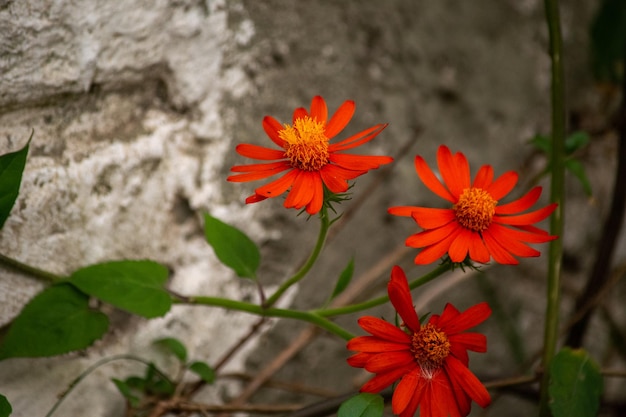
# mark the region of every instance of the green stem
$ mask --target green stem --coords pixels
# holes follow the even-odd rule
[[[295,319],[311,323],[316,325],[348,341],[355,336],[340,326],[313,311],[309,312],[260,306],[255,304],[227,299],[216,297],[200,296],[186,297],[183,302],[188,304],[221,307],[226,309],[246,312],[260,316],[267,317],[275,317]]]
[[[325,317],[344,315],[361,311],[381,305],[389,301],[389,295],[379,297],[358,304],[354,304],[342,307],[316,310],[312,311],[314,313],[320,316]],[[409,288],[414,289],[438,277],[450,269],[450,264],[445,263],[438,266],[437,268],[421,277],[414,280],[409,283]]]
[[[53,283],[58,282],[64,279],[64,277],[31,266],[23,263],[7,256],[0,254],[0,263],[20,272],[24,273],[36,278]]]
[[[268,308],[275,304],[287,289],[301,280],[309,271],[316,261],[323,248],[328,232],[331,223],[328,216],[327,207],[324,205],[321,210],[320,215],[320,229],[317,241],[312,253],[300,269],[290,278],[281,284],[274,294],[271,295],[263,305]]]
[[[540,417],[550,417],[548,385],[550,376],[548,370],[552,359],[556,351],[558,336],[562,256],[564,200],[565,189],[564,184],[565,162],[565,132],[566,120],[564,90],[564,72],[562,58],[562,43],[558,0],[545,0],[545,9],[550,41],[550,54],[552,65],[551,78],[552,123],[551,172],[551,201],[558,204],[551,218],[550,225],[550,234],[559,236],[559,239],[552,241],[549,246],[548,263],[547,303],[546,310],[542,362],[543,372],[541,384],[540,411]]]

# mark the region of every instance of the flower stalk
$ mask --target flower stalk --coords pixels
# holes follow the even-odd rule
[[[543,373],[541,382],[540,417],[550,417],[548,385],[550,376],[548,372],[551,360],[555,356],[558,334],[561,277],[562,243],[565,188],[564,184],[565,168],[565,134],[566,122],[564,90],[564,72],[562,58],[562,42],[558,0],[545,0],[544,4],[549,35],[549,51],[552,65],[551,70],[552,136],[551,151],[551,187],[550,194],[552,202],[558,204],[550,220],[550,234],[562,237],[549,243],[548,264],[547,300],[542,361]]]

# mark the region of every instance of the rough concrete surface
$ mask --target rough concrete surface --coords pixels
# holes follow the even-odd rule
[[[35,129],[18,202],[0,235],[0,253],[61,275],[102,260],[150,258],[165,263],[172,271],[171,288],[181,293],[255,299],[256,289],[219,264],[203,237],[201,214],[206,211],[245,230],[262,248],[261,282],[270,288],[302,262],[315,240],[318,222],[282,208],[280,198],[247,207],[242,202],[255,185],[226,183],[229,166],[244,161],[232,151],[237,143],[271,144],[260,125],[266,113],[288,123],[294,108],[308,105],[313,95],[324,95],[332,112],[347,98],[357,101],[356,115],[345,133],[353,133],[376,123],[389,122],[389,127],[362,152],[398,157],[387,176],[374,171],[356,182],[353,200],[344,206],[357,209],[326,247],[320,264],[285,301],[304,309],[318,306],[325,301],[339,272],[353,255],[356,263],[355,278],[366,273],[416,229],[409,219],[390,218],[385,209],[393,205],[440,203],[419,183],[411,161],[417,152],[433,163],[439,143],[466,154],[474,171],[487,162],[499,173],[512,169],[522,172],[522,188],[541,170],[545,161],[527,144],[532,135],[549,131],[549,63],[542,2],[536,0],[483,2],[392,0],[316,1],[260,0],[84,1],[0,0],[0,153],[19,149]],[[257,320],[252,316],[214,309],[177,306],[163,318],[147,321],[115,311],[113,330],[89,350],[56,358],[6,360],[0,364],[0,392],[10,400],[16,417],[44,415],[72,379],[98,359],[127,352],[161,360],[151,341],[171,335],[185,341],[192,357],[215,363]],[[418,311],[438,311],[448,300],[463,309],[485,298],[489,287],[519,324],[528,358],[541,346],[545,261],[541,259],[524,260],[518,268],[490,266],[482,279],[469,277],[438,294],[445,281],[426,287],[435,293]],[[593,260],[591,256],[610,200],[615,137],[598,135],[582,156],[595,192],[591,203],[574,180],[570,182],[571,199],[566,211],[566,286],[570,296],[580,288]],[[594,11],[594,4],[563,4],[563,23],[572,128],[592,129],[605,122],[607,111],[598,100],[587,66],[587,28]],[[347,367],[344,341],[325,336],[316,338],[277,374],[275,378],[320,387],[335,394],[355,390],[366,375]],[[85,379],[55,415],[63,416],[123,416],[125,404],[110,380],[142,371],[139,366],[117,361]],[[230,362],[228,370],[255,374],[294,340],[306,324],[282,322],[267,329]],[[471,357],[477,374],[489,379],[515,375],[517,366],[495,322],[480,327],[489,337],[490,353]],[[7,324],[44,284],[7,269],[0,269],[0,324]],[[532,403],[507,394],[494,402],[487,415],[524,416],[534,412]],[[197,401],[218,402],[236,397],[240,385],[231,383],[202,389]],[[253,402],[315,402],[319,397],[262,389]],[[396,261],[414,275],[429,270],[412,267],[412,251]],[[372,294],[384,289],[388,268],[367,291]],[[625,262],[626,242],[622,236],[614,264]],[[339,321],[358,333],[353,316]],[[600,336],[592,344],[600,353],[605,345]],[[389,316],[392,311],[387,307],[368,313]],[[610,297],[624,297],[623,283]],[[571,307],[571,297],[565,297],[564,313]],[[398,154],[410,142],[410,151]]]

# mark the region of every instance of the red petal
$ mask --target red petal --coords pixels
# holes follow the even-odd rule
[[[276,161],[278,162],[265,163],[242,165],[237,165],[230,168],[231,172],[250,172],[272,170],[282,167],[291,167],[287,161]]]
[[[472,241],[472,235],[477,234],[477,233],[467,229],[463,228],[459,228],[459,232],[456,238],[451,242],[448,252],[450,259],[454,262],[463,262],[468,255],[470,246]]]
[[[415,258],[414,262],[421,265],[424,264],[428,264],[436,261],[444,255],[448,250],[452,242],[460,232],[461,227],[457,227],[449,235],[440,241],[423,249]]]
[[[417,209],[420,209],[420,207],[410,206],[394,206],[396,207],[391,207],[387,209],[388,213],[393,215],[400,216],[411,217],[413,212]]]
[[[429,415],[433,417],[461,417],[453,386],[445,372],[440,372],[433,378],[430,384],[430,399],[429,403],[430,409],[430,414],[423,413],[425,415]]]
[[[388,284],[388,294],[391,302],[405,324],[411,331],[416,332],[421,328],[417,314],[413,306],[413,301],[406,276],[403,270],[398,266],[393,266],[391,274],[391,278]]]
[[[441,227],[456,219],[455,212],[451,209],[427,208],[417,207],[412,211],[412,216],[419,226],[425,229],[433,229]]]
[[[335,112],[331,118],[326,126],[325,130],[325,134],[327,138],[331,139],[342,131],[347,125],[351,119],[354,113],[355,109],[355,104],[352,100],[348,100],[343,103]]]
[[[270,139],[275,143],[282,148],[284,148],[284,140],[280,138],[278,132],[284,128],[277,120],[270,116],[266,116],[263,120],[262,125],[264,130]]]
[[[370,316],[364,316],[358,319],[358,324],[365,330],[373,335],[382,339],[398,343],[405,343],[409,344],[411,342],[411,338],[403,331],[397,327],[381,319]]]
[[[295,170],[291,170],[283,176],[274,181],[267,184],[256,189],[255,193],[269,198],[276,197],[284,193],[292,184],[297,175],[298,171]]]
[[[454,380],[454,384],[458,384],[466,394],[479,405],[484,408],[492,402],[489,394],[484,386],[470,370],[453,356],[448,356],[445,361],[444,364],[450,378]]]
[[[296,120],[299,119],[308,117],[309,115],[308,111],[305,108],[301,107],[295,109],[292,118],[292,124],[295,124]]]
[[[407,350],[408,346],[406,343],[392,342],[384,340],[374,336],[361,336],[351,339],[347,344],[348,350],[375,353],[393,351],[398,351]]]
[[[494,173],[493,168],[489,165],[483,165],[476,174],[472,187],[479,188],[484,190],[488,188],[491,184],[493,180]]]
[[[321,123],[326,124],[327,119],[328,115],[328,111],[326,103],[324,99],[320,96],[316,96],[312,99],[311,106],[311,117]]]
[[[272,149],[256,145],[250,144],[240,144],[235,147],[236,152],[243,156],[255,159],[262,160],[274,160],[286,158],[285,157],[284,151],[280,150]]]
[[[487,343],[486,336],[482,334],[478,333],[460,333],[458,334],[448,335],[448,339],[452,345],[459,345],[464,349],[473,351],[478,352],[486,352],[487,348]]]
[[[522,197],[516,200],[506,204],[496,206],[496,214],[498,215],[519,213],[524,211],[531,207],[539,198],[541,194],[542,188],[538,186],[532,189],[526,194]]]
[[[321,178],[323,182],[331,192],[336,193],[340,193],[344,192],[348,189],[349,185],[345,177],[345,170],[331,164],[327,164],[319,171]]]
[[[498,242],[489,232],[489,228],[482,233],[482,234],[485,245],[489,251],[491,255],[495,261],[501,264],[517,265],[519,262]]]
[[[491,195],[494,200],[499,200],[508,194],[515,186],[517,182],[518,178],[518,174],[514,171],[510,171],[503,174],[499,177],[485,190]]]
[[[410,369],[402,368],[397,368],[387,372],[378,374],[361,387],[361,392],[377,393],[391,384],[402,377],[406,372],[410,372]]]
[[[454,196],[459,196],[463,191],[465,189],[470,187],[470,178],[469,165],[464,155],[459,152],[453,155],[451,153],[448,147],[442,145],[439,147],[437,155],[438,167],[445,183],[450,192]]]
[[[416,366],[415,358],[408,348],[402,351],[384,352],[377,354],[368,361],[365,367],[366,370],[373,373],[377,373],[388,372],[396,368],[401,368],[405,370],[408,368]]]
[[[355,155],[347,154],[331,153],[329,159],[330,161],[347,169],[354,170],[361,170],[365,171],[378,168],[382,165],[393,162],[393,158],[386,156]]]
[[[300,209],[306,205],[312,200],[314,192],[313,187],[313,183],[308,172],[304,171],[297,171],[298,173],[294,180],[290,191],[284,203],[284,207]]]
[[[418,385],[415,390],[413,395],[410,399],[410,401],[404,410],[399,415],[399,417],[414,417],[415,414],[420,403],[430,401],[425,395],[427,388],[430,382],[423,378],[418,378]],[[417,368],[414,372],[421,372]],[[392,403],[393,405],[393,398]]]
[[[485,321],[491,314],[491,309],[486,302],[482,302],[469,308],[460,314],[452,316],[445,316],[445,309],[439,321],[438,326],[447,334],[451,335],[465,331]]]
[[[292,168],[288,165],[283,165],[275,168],[253,172],[246,173],[242,174],[234,175],[227,177],[227,181],[232,182],[242,182],[253,181],[266,178]]]
[[[328,149],[330,153],[351,149],[359,146],[370,141],[378,135],[385,127],[386,129],[387,124],[378,124],[367,129],[339,142],[335,144],[331,144]]]
[[[362,368],[364,368],[367,361],[374,357],[377,354],[373,353],[365,352],[360,352],[350,356],[347,360],[348,364],[353,367]]]
[[[535,257],[540,255],[540,252],[532,248],[526,244],[514,238],[516,231],[494,223],[491,225],[487,231],[500,245],[513,255],[524,257]]]
[[[261,195],[255,194],[252,195],[246,198],[245,203],[248,204],[256,203],[264,200],[268,198],[266,197]]]
[[[415,370],[404,375],[396,387],[392,399],[392,410],[394,414],[399,414],[403,412],[411,402],[411,400],[415,395],[420,382],[420,371],[418,367]]]
[[[477,262],[484,263],[488,263],[490,259],[490,254],[483,241],[481,237],[478,233],[472,233],[470,241],[469,254],[471,259]]]
[[[428,188],[434,193],[440,197],[452,203],[456,203],[457,199],[444,187],[427,164],[422,157],[419,155],[415,157],[415,165],[416,171],[419,177],[426,186]]]
[[[499,223],[513,225],[530,225],[538,222],[546,218],[554,211],[557,206],[555,202],[543,208],[524,214],[513,216],[499,216],[497,215],[493,217],[493,221]]]
[[[462,228],[455,222],[451,222],[439,228],[428,230],[409,236],[406,240],[406,245],[410,247],[418,248],[430,246],[438,243],[450,237],[451,233],[458,233]]]
[[[557,236],[553,236],[544,231],[536,232],[530,232],[521,230],[513,229],[502,226],[497,223],[493,223],[490,228],[494,227],[499,228],[506,230],[506,235],[510,238],[519,241],[531,243],[544,243],[553,240],[557,238]]]
[[[321,210],[323,203],[323,186],[322,181],[320,175],[310,175],[313,182],[313,195],[310,201],[307,205],[306,210],[308,214],[313,215],[317,213]]]

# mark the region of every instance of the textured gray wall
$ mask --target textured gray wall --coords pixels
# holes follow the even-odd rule
[[[260,124],[266,113],[289,122],[293,108],[307,105],[316,93],[326,98],[332,111],[345,99],[354,99],[358,107],[349,132],[384,122],[391,124],[364,152],[395,155],[409,139],[416,139],[410,151],[397,160],[393,171],[328,246],[323,261],[293,297],[299,306],[312,307],[325,299],[331,284],[349,257],[355,254],[359,276],[414,231],[409,221],[388,218],[385,207],[400,204],[422,204],[434,200],[418,183],[411,159],[418,152],[431,161],[440,142],[466,153],[473,168],[490,162],[498,173],[514,168],[534,174],[540,167],[526,141],[536,133],[549,130],[549,72],[542,4],[539,0],[481,2],[392,0],[298,2],[285,0],[72,1],[0,0],[0,152],[18,149],[35,129],[19,200],[0,236],[0,252],[61,275],[89,263],[122,258],[151,258],[165,263],[173,270],[172,288],[183,293],[254,297],[254,288],[219,265],[203,238],[199,213],[205,210],[240,227],[263,246],[262,281],[271,286],[305,256],[315,238],[317,223],[296,217],[276,200],[246,207],[242,202],[254,186],[225,183],[229,166],[243,161],[232,152],[237,142],[269,144]],[[105,355],[130,352],[158,358],[149,343],[155,338],[171,335],[187,342],[191,356],[213,362],[246,331],[254,317],[212,309],[175,307],[165,318],[147,321],[117,313],[114,331],[83,354],[51,359],[14,359],[0,363],[0,390],[13,404],[16,416],[42,415],[53,403],[57,394],[83,369]],[[349,389],[356,371],[347,369],[343,341],[320,339],[303,353],[301,361],[283,370],[281,376],[341,391]],[[57,415],[122,416],[123,402],[108,379],[141,369],[117,363],[88,378]],[[586,30],[593,5],[565,8],[563,19],[570,77],[580,88],[569,93],[574,102],[593,107],[585,99],[591,83],[585,70]],[[606,141],[587,157],[597,194],[595,206],[589,205],[579,188],[574,188],[575,214],[586,220],[605,211],[613,142]],[[303,325],[288,323],[275,328],[231,363],[232,370],[257,369],[290,341]],[[10,271],[0,270],[0,323],[7,323],[42,284]],[[542,260],[530,260],[520,269],[505,274],[522,274],[519,294],[530,300],[529,311],[522,321],[526,333],[537,334],[532,325],[543,313],[541,276]],[[426,309],[435,311],[448,299],[465,308],[482,298],[475,285],[466,284]],[[576,255],[597,237],[598,227],[576,227],[566,237],[566,249]],[[372,173],[356,182],[355,197],[365,192],[376,176]],[[228,384],[223,390],[203,392],[205,402],[237,387]],[[346,373],[323,372],[323,362]],[[495,353],[504,367],[511,359]],[[343,320],[355,330],[352,318]]]

